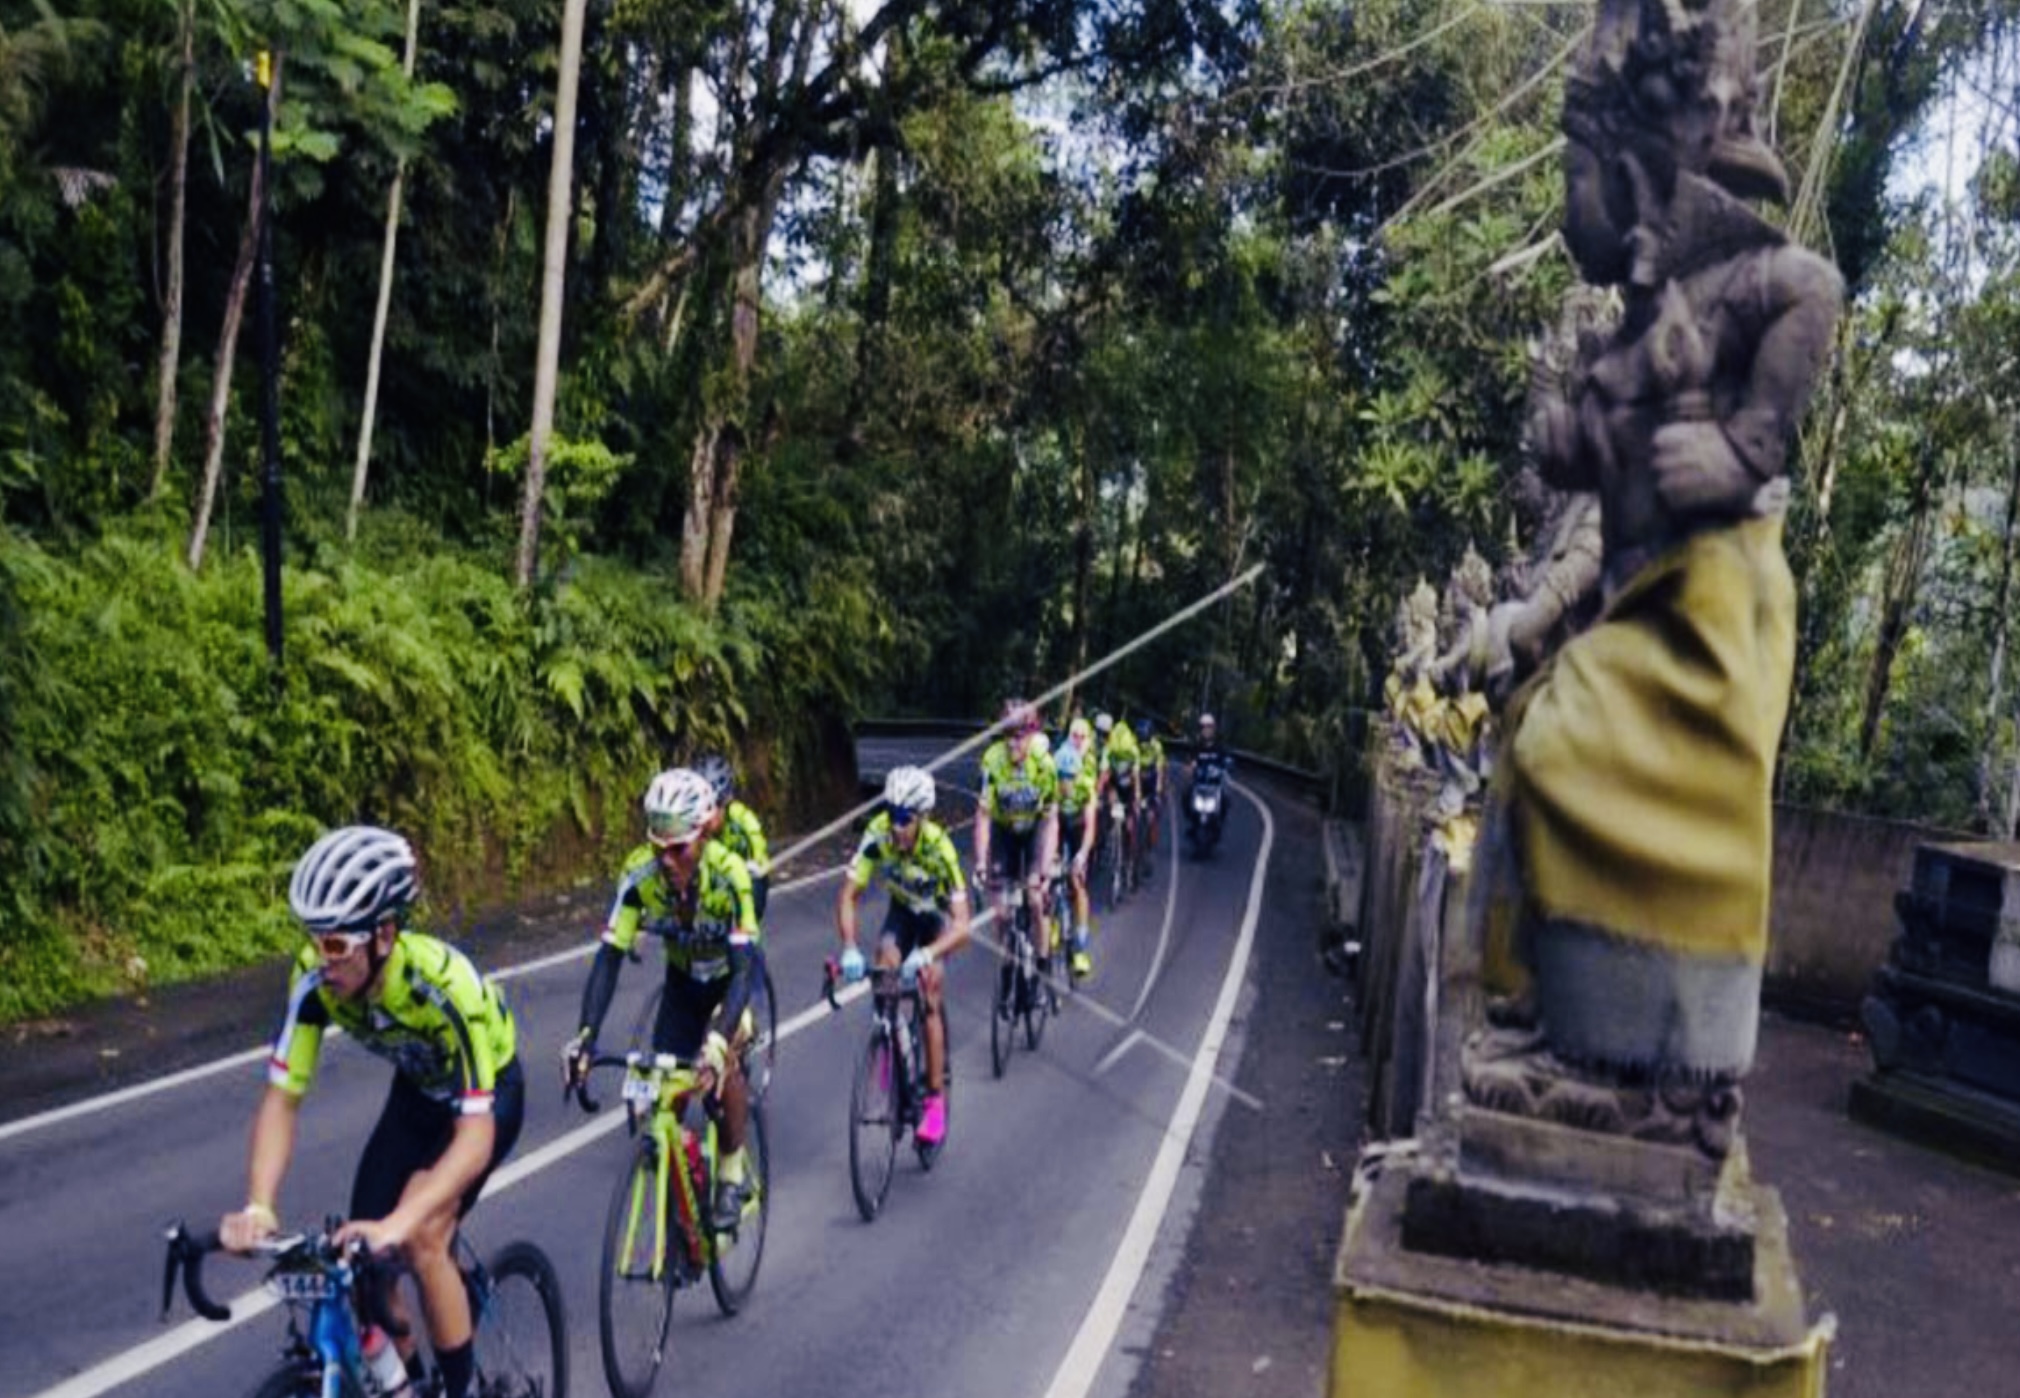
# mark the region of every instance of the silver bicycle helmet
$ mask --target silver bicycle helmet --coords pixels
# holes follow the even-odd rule
[[[922,815],[932,810],[935,804],[936,790],[933,777],[921,767],[901,766],[889,772],[884,789],[884,801],[893,811],[903,811],[915,815]]]
[[[295,865],[288,890],[291,909],[311,933],[370,930],[388,917],[402,916],[419,894],[417,859],[408,840],[393,832],[376,826],[347,826],[329,832],[316,841]]]
[[[691,768],[674,768],[661,772],[651,784],[643,802],[650,842],[660,846],[688,844],[701,836],[717,808],[715,790],[705,777]]]

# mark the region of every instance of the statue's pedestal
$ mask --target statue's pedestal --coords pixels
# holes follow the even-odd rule
[[[1750,1300],[1738,1301],[1679,1297],[1523,1266],[1426,1252],[1405,1246],[1406,1221],[1436,1164],[1399,1153],[1369,1165],[1358,1182],[1336,1266],[1331,1398],[1702,1398],[1725,1393],[1760,1398],[1817,1398],[1823,1391],[1830,1322],[1807,1326],[1778,1195],[1751,1183],[1743,1188],[1752,1215]]]
[[[1462,1106],[1427,1129],[1408,1171],[1400,1240],[1412,1251],[1522,1266],[1667,1296],[1745,1303],[1756,1294],[1757,1232],[1765,1202],[1751,1178],[1743,1141],[1720,1163],[1692,1147],[1655,1144]]]

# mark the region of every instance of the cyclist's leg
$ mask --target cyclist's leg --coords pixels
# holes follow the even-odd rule
[[[1070,944],[1072,948],[1072,969],[1075,975],[1087,975],[1091,969],[1088,947],[1089,904],[1086,878],[1079,861],[1085,836],[1084,817],[1079,815],[1069,817],[1062,815],[1060,834],[1060,858],[1068,874],[1071,910],[1074,922],[1070,932]]]
[[[1049,969],[1050,949],[1049,926],[1044,907],[1043,880],[1044,871],[1039,867],[1039,851],[1040,831],[1035,827],[1015,837],[1018,853],[1015,862],[1015,876],[1021,885],[1021,893],[1028,911],[1034,951],[1041,971]]]
[[[936,1095],[944,1089],[945,1047],[943,1022],[940,1013],[942,994],[942,979],[938,963],[926,968],[919,981],[926,1022],[925,1045],[927,1092]],[[892,945],[894,960],[900,960],[919,947],[929,947],[936,942],[943,928],[942,919],[935,914],[906,910]]]
[[[397,1206],[410,1180],[433,1163],[447,1143],[447,1133],[453,1124],[446,1110],[412,1085],[403,1075],[396,1074],[378,1121],[368,1139],[354,1175],[348,1217],[354,1220],[378,1220],[387,1217]],[[382,1298],[391,1319],[408,1332],[397,1342],[403,1357],[412,1362],[419,1340],[405,1296],[397,1286],[388,1282]],[[466,1302],[459,1327],[452,1311],[443,1317],[449,1343],[467,1342],[471,1330]]]

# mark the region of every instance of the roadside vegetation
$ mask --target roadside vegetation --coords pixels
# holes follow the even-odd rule
[[[1527,338],[1549,317],[1570,273],[1555,239],[1560,78],[1588,8],[1464,0],[1148,0],[1131,6],[1039,0],[741,0],[702,9],[668,0],[0,0],[0,1020],[244,961],[288,941],[278,897],[293,853],[321,825],[370,817],[415,834],[442,918],[605,863],[651,768],[711,745],[731,748],[774,811],[830,780],[838,723],[869,710],[966,715],[1072,671],[1259,561],[1263,580],[1096,682],[1098,700],[1175,726],[1211,706],[1238,744],[1332,771],[1356,762],[1357,714],[1378,697],[1396,598],[1476,544],[1497,562],[1529,540],[1514,498]],[[1805,606],[1784,796],[1849,809],[2011,830],[2020,790],[2010,629],[2020,475],[2020,208],[2014,0],[1762,0],[1763,119],[1795,182],[1791,226],[1840,261],[1856,301],[1802,443],[1790,542]],[[275,671],[262,642],[259,548],[261,356],[251,210],[272,205],[287,650]],[[273,187],[255,190],[254,130],[272,100]],[[271,96],[246,77],[256,50],[280,52]],[[572,107],[573,151],[557,162],[555,116]]]

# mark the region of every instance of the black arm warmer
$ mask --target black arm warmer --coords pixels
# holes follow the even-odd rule
[[[589,1030],[589,1037],[592,1042],[597,1038],[615,992],[624,954],[613,946],[606,943],[599,946],[583,992],[580,1025]]]
[[[732,944],[729,950],[730,980],[718,1013],[718,1021],[726,1037],[733,1035],[745,1010],[751,1003],[755,987],[762,982],[764,963],[762,946],[754,942],[746,944]]]

